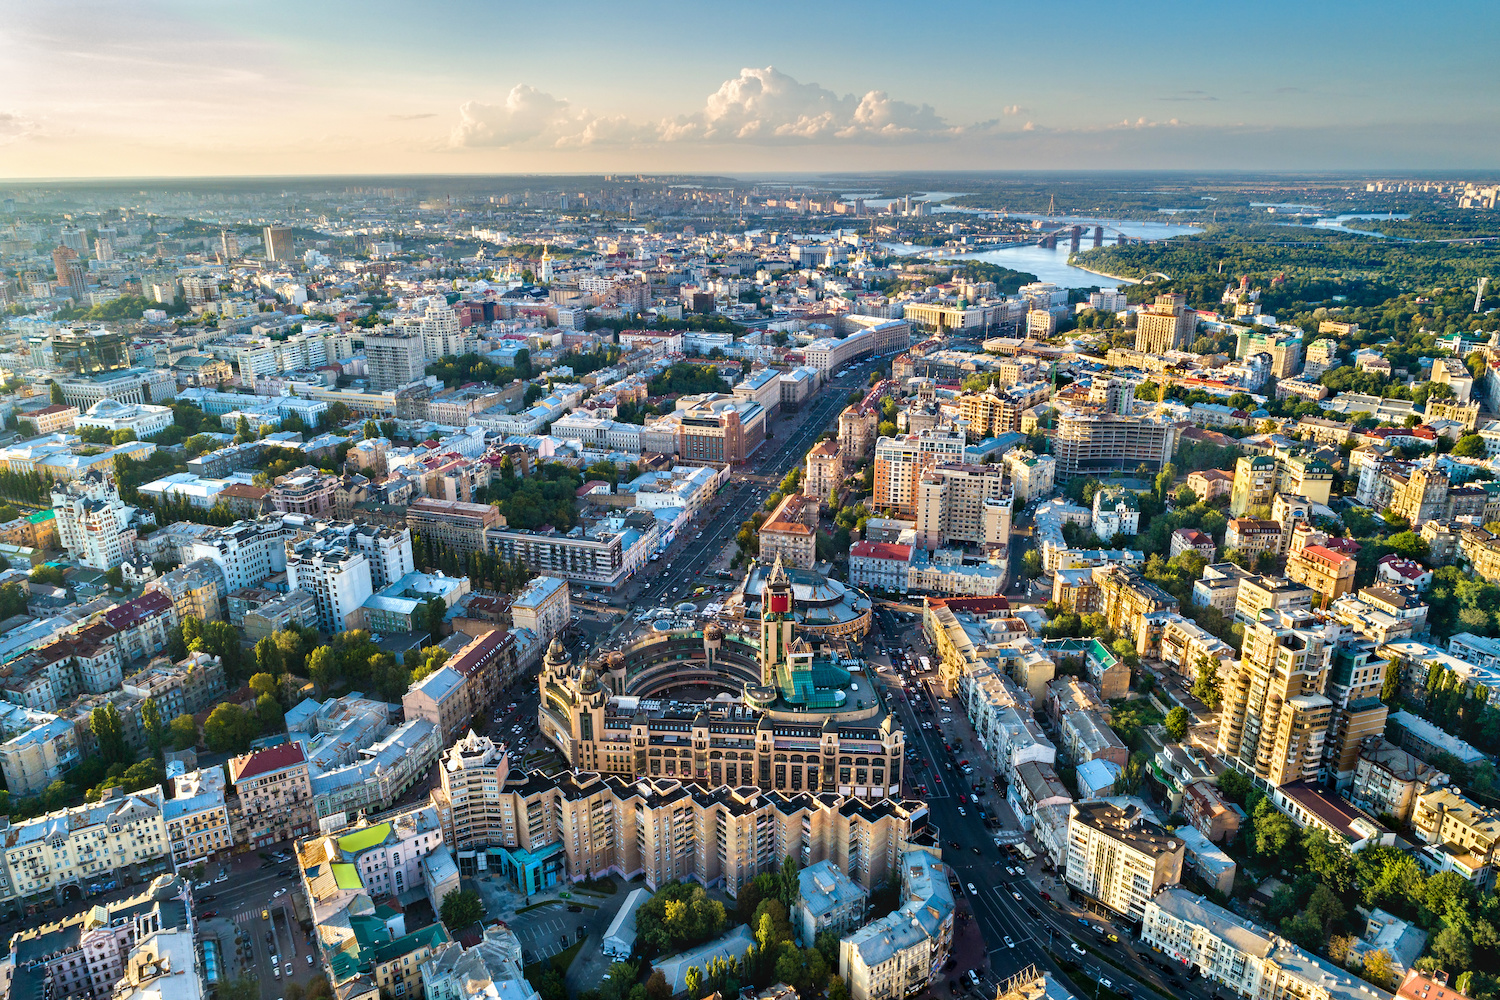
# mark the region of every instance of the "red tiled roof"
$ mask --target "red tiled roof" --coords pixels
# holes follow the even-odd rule
[[[586,495],[598,487],[603,486],[608,488],[610,484],[606,481],[600,480],[591,480],[586,482],[575,490],[575,497],[581,497]]]
[[[306,759],[302,745],[298,743],[287,743],[271,747],[240,757],[230,760],[231,780],[237,783],[242,780],[255,777],[304,763]]]
[[[851,556],[890,560],[905,561],[909,562],[911,557],[911,547],[903,544],[881,542],[861,541],[853,545],[850,551]]]
[[[132,627],[147,619],[161,614],[171,609],[173,604],[170,598],[162,592],[153,590],[145,593],[139,598],[119,604],[105,612],[105,621],[115,629],[124,630]]]
[[[995,597],[951,598],[946,598],[941,602],[953,610],[963,610],[979,612],[1006,611],[1010,610],[1008,599],[1002,596]]]
[[[1340,566],[1345,563],[1350,561],[1350,557],[1320,545],[1308,545],[1303,550],[1304,554],[1322,559],[1336,566]]]

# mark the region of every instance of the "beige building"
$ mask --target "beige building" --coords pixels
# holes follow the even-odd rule
[[[841,938],[839,950],[839,975],[847,981],[851,1000],[899,1000],[923,992],[941,973],[952,947],[955,902],[948,880],[949,869],[930,852],[915,850],[904,853],[901,862],[902,903],[895,911]]]
[[[163,814],[163,794],[159,787],[124,795],[118,788],[107,791],[103,800],[50,813],[16,824],[5,823],[4,857],[7,878],[4,886],[5,902],[14,905],[33,901],[60,904],[63,892],[69,885],[86,895],[99,882],[129,878],[138,881],[171,867],[169,836]]]
[[[232,758],[228,763],[230,779],[238,799],[249,842],[258,848],[311,833],[314,825],[313,801],[308,764],[302,743],[286,743]]]
[[[16,414],[19,420],[30,424],[34,427],[36,436],[42,436],[73,429],[75,420],[80,414],[78,407],[61,404],[53,404],[37,410]]]
[[[172,778],[174,797],[163,804],[174,863],[179,867],[188,866],[232,850],[234,844],[227,803],[224,773],[221,768],[215,767],[176,775]]]
[[[1076,890],[1133,921],[1140,921],[1151,897],[1162,887],[1180,883],[1184,858],[1184,843],[1145,818],[1142,807],[1128,800],[1123,806],[1101,799],[1072,804],[1069,811],[1066,880]]]
[[[1304,585],[1279,577],[1247,575],[1239,580],[1232,612],[1234,620],[1248,628],[1260,620],[1262,613],[1268,610],[1279,612],[1310,611],[1317,592]]]
[[[997,386],[992,385],[983,392],[962,394],[959,398],[959,412],[961,419],[967,422],[969,438],[978,440],[1020,430],[1021,406],[1014,400],[1003,394]]]
[[[567,581],[556,577],[538,576],[529,581],[526,587],[511,599],[511,616],[514,627],[530,629],[545,644],[569,627],[571,616],[570,590]]]
[[[1331,635],[1306,612],[1266,611],[1246,632],[1238,673],[1224,679],[1217,750],[1230,764],[1268,788],[1296,781],[1318,779],[1334,705],[1324,693],[1338,626]]]
[[[1136,638],[1143,637],[1147,631],[1144,620],[1145,616],[1161,611],[1177,611],[1178,601],[1161,588],[1145,579],[1138,569],[1111,564],[1092,569],[1092,582],[1099,592],[1099,608],[1108,620],[1111,628],[1124,635]]]
[[[819,443],[809,450],[805,459],[801,493],[822,502],[842,484],[845,474],[840,443],[837,439],[830,439]]]
[[[840,453],[848,463],[860,462],[872,456],[879,422],[879,412],[876,406],[859,403],[848,407],[840,413],[838,440]]]
[[[1286,566],[1286,576],[1293,581],[1308,586],[1320,596],[1320,607],[1326,609],[1331,603],[1352,590],[1356,567],[1354,558],[1319,545],[1308,545],[1288,555]]]
[[[1388,814],[1403,824],[1411,819],[1418,795],[1429,789],[1448,785],[1449,776],[1378,735],[1372,735],[1361,741],[1349,796],[1353,803],[1375,815]]]
[[[1013,501],[1001,465],[942,464],[921,475],[917,487],[916,518],[916,544],[931,550],[956,542],[979,546],[1009,546]]]
[[[759,530],[759,559],[770,561],[780,557],[785,565],[810,569],[816,563],[816,536],[821,498],[816,493],[794,494],[786,495]]]
[[[1462,795],[1450,786],[1426,790],[1418,795],[1412,819],[1413,827],[1419,839],[1438,848],[1452,859],[1453,867],[1468,876],[1493,884],[1493,864],[1495,860],[1496,845],[1500,842],[1500,812],[1486,808]]]
[[[423,540],[439,541],[454,551],[462,553],[482,552],[487,550],[485,534],[486,528],[507,526],[507,522],[497,506],[450,500],[422,498],[413,501],[407,508],[407,525],[414,537],[420,535]]]
[[[1161,355],[1171,351],[1183,350],[1193,340],[1196,327],[1197,312],[1187,308],[1185,296],[1179,293],[1158,295],[1153,304],[1142,309],[1136,314],[1136,350],[1151,355]]]
[[[966,444],[964,434],[947,427],[924,430],[919,433],[880,438],[875,445],[874,504],[877,508],[910,517],[915,515],[921,474],[943,463],[962,462]]]
[[[1178,428],[1168,419],[1152,416],[1129,416],[1106,412],[1088,411],[1071,411],[1060,415],[1054,446],[1057,464],[1056,475],[1061,482],[1079,475],[1104,475],[1110,472],[1133,471],[1144,463],[1153,475],[1169,462],[1175,447]]]

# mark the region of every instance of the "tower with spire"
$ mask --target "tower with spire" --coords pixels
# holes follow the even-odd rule
[[[784,568],[781,556],[778,552],[766,584],[762,601],[760,648],[761,685],[773,688],[777,683],[778,669],[785,661],[792,643],[795,618],[792,586]]]
[[[550,254],[550,244],[544,244],[544,249],[540,263],[539,279],[541,284],[548,285],[552,282],[552,262],[553,258]]]

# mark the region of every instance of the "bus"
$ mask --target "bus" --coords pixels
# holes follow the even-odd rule
[[[920,668],[923,673],[929,672],[931,668],[929,658],[925,656],[921,656],[919,659]]]

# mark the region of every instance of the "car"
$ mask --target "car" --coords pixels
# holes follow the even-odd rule
[[[1120,939],[1117,933],[1110,932],[1105,935],[1108,941],[1112,943],[1119,943]]]
[[[1014,948],[1015,946],[1014,941],[1009,936],[1005,936],[1003,939],[1008,949],[1009,948]]]
[[[1077,922],[1086,928],[1092,929],[1092,926],[1089,921],[1085,918],[1079,917],[1081,918],[1077,918]]]
[[[1052,898],[1046,891],[1041,891],[1037,894],[1045,901],[1050,902]]]
[[[1106,989],[1113,989],[1113,985],[1112,981],[1105,977],[1099,977],[1098,982],[1100,986]]]
[[[1012,890],[1011,894],[1013,898],[1018,902],[1023,902],[1023,898],[1019,892]]]
[[[1028,905],[1026,909],[1027,914],[1035,919],[1041,919],[1041,914],[1039,910],[1032,906]]]
[[[959,991],[959,987],[957,982],[953,980],[949,980],[948,985],[950,993],[957,995]]]
[[[1076,942],[1071,942],[1070,947],[1073,952],[1078,955],[1083,956],[1087,954],[1087,950],[1081,946]]]
[[[307,964],[312,967],[313,963],[313,955],[309,953],[306,957]]]
[[[216,900],[216,894],[206,894],[200,897],[200,902],[211,902]]]
[[[280,980],[281,976],[280,966],[273,966],[273,973],[276,979]]]
[[[272,898],[278,898],[286,894],[287,889],[284,887],[277,890],[272,894]]]
[[[967,883],[967,888],[970,894],[977,895],[978,891],[973,882]]]
[[[956,850],[961,849],[961,845],[958,841],[954,840],[949,842],[949,846]]]
[[[957,813],[961,816],[966,816],[967,814],[966,810],[961,805],[956,808]]]
[[[287,963],[284,968],[285,968],[285,974],[289,979],[293,974],[293,967],[291,963]]]
[[[194,885],[194,890],[201,891],[212,889],[212,884],[206,881],[205,882],[201,882]]]
[[[200,919],[210,919],[218,916],[219,911],[215,909],[208,910],[205,910],[200,913]]]
[[[568,912],[572,912],[577,913],[582,912],[582,906],[575,904],[571,904],[567,906]]]
[[[977,846],[973,846],[971,849],[974,854],[978,855],[982,855],[981,848]]]

